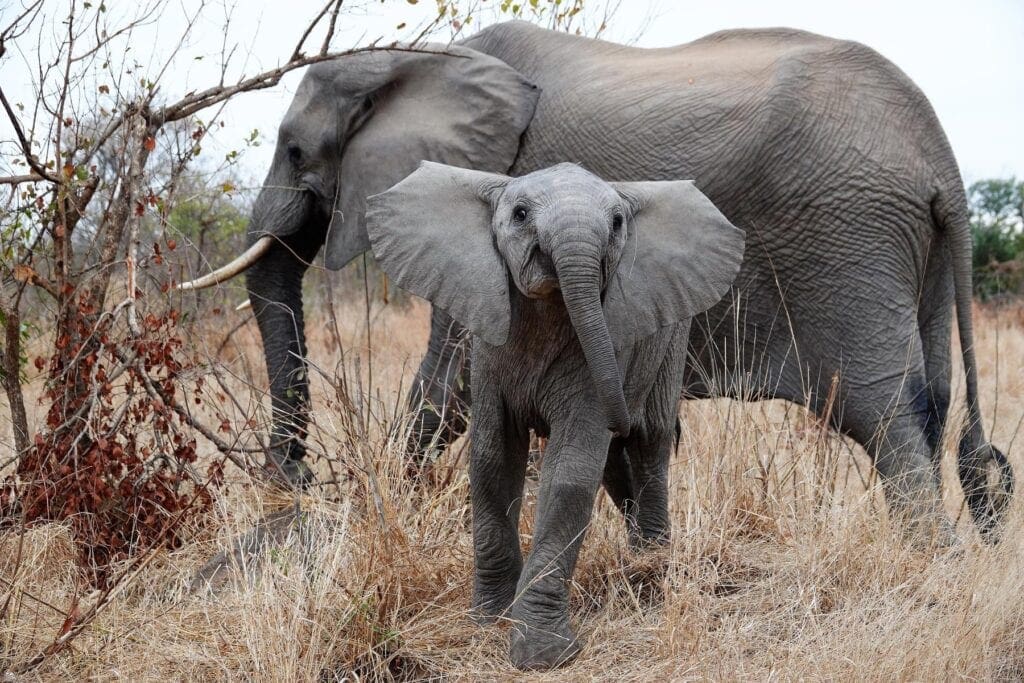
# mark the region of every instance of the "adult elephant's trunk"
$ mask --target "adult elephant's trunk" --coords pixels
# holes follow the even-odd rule
[[[625,400],[622,381],[600,299],[603,272],[602,249],[590,239],[563,239],[553,250],[552,258],[558,276],[563,299],[582,348],[598,395],[609,421],[609,428],[622,436],[629,434],[630,422]]]
[[[249,230],[249,242],[254,245],[267,238],[272,246],[245,272],[248,293],[262,340],[270,388],[273,423],[269,454],[273,473],[298,484],[308,481],[310,474],[302,462],[308,417],[309,394],[303,310],[302,285],[305,272],[324,241],[327,225],[325,217],[313,213],[314,204],[310,193],[281,188],[284,181],[276,180],[273,168],[254,207]]]

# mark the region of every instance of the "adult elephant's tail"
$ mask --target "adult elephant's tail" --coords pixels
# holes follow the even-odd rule
[[[984,538],[993,542],[997,541],[1000,523],[1012,498],[1014,483],[1013,470],[1005,455],[985,439],[978,394],[978,372],[974,346],[972,314],[972,245],[966,198],[957,173],[954,189],[947,194],[941,194],[932,207],[938,227],[946,233],[951,250],[954,281],[956,316],[965,373],[968,421],[959,440],[958,451],[958,472],[968,507]]]

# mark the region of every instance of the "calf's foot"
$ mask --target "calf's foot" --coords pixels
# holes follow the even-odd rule
[[[484,624],[493,622],[505,614],[514,600],[516,584],[518,576],[490,584],[483,583],[478,580],[474,591],[472,603],[472,612],[474,620]]]
[[[581,648],[575,635],[569,627],[567,621],[559,621],[552,625],[529,624],[518,620],[513,625],[510,638],[510,658],[514,666],[521,670],[544,670],[556,668],[573,660],[580,653]]]

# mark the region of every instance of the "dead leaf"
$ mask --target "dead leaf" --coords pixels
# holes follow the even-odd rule
[[[35,271],[30,266],[23,264],[19,264],[14,267],[13,275],[16,281],[21,282],[31,282],[36,275]]]

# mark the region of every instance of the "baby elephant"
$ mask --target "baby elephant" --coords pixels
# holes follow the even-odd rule
[[[667,471],[681,390],[690,318],[717,303],[729,289],[742,259],[744,235],[689,181],[609,183],[568,162],[516,178],[425,162],[402,182],[368,200],[367,227],[378,262],[399,285],[432,301],[473,332],[471,389],[473,398],[470,475],[475,556],[474,609],[488,618],[508,613],[512,621],[511,657],[517,668],[550,668],[571,659],[580,649],[568,623],[568,586],[601,480],[628,518],[634,543],[667,541]],[[531,430],[550,439],[544,456],[532,549],[524,566],[517,532]]]

